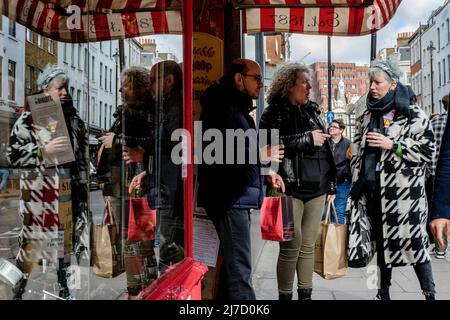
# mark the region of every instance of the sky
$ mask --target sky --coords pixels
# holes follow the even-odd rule
[[[391,47],[395,46],[397,33],[417,30],[419,23],[426,24],[429,17],[433,10],[444,4],[445,0],[403,0],[394,16],[385,27],[378,32],[377,37],[377,51],[383,48]],[[339,62],[354,62],[359,65],[369,64],[370,56],[370,35],[359,37],[332,37],[332,61]],[[294,34],[291,38],[291,59],[297,61],[303,60],[307,65],[319,61],[327,62],[327,36],[315,36]],[[171,52],[182,62],[182,37],[173,35],[158,35],[149,37],[155,39],[157,44],[157,50],[160,52]],[[247,58],[254,59],[254,37],[245,35],[245,52]]]
[[[391,47],[395,46],[397,33],[410,31],[414,32],[418,29],[419,23],[426,24],[429,17],[433,10],[444,4],[445,0],[402,0],[402,1],[394,16],[385,27],[378,32],[377,37],[377,51],[383,48]],[[359,37],[332,37],[331,48],[332,46],[332,61],[341,62],[354,62],[360,65],[369,64],[370,56],[370,43],[371,35]],[[327,62],[327,36],[315,36],[294,34],[291,38],[291,60],[299,61],[304,57],[303,63],[310,64],[318,61]],[[250,36],[246,36],[246,54],[248,58],[254,59],[254,37]]]

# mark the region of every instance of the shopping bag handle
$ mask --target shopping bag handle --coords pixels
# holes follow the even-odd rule
[[[112,213],[112,211],[111,200],[107,199],[105,203],[104,214],[102,224],[105,225],[110,225],[114,224],[114,216]],[[107,223],[108,218],[109,216],[109,219],[110,223]]]
[[[332,200],[328,202],[328,203],[325,220],[327,224],[331,224],[331,218],[330,211],[334,211],[333,212],[335,219],[335,223],[337,224],[339,223],[338,220],[336,209],[335,207],[334,200]]]

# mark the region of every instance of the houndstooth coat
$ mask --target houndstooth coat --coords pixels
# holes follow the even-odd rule
[[[380,163],[381,167],[380,177],[381,191],[382,223],[384,256],[387,267],[412,265],[431,261],[427,251],[428,239],[426,228],[428,207],[425,191],[425,166],[431,162],[434,150],[434,137],[430,123],[424,112],[418,106],[414,105],[410,107],[410,119],[404,115],[398,113],[387,132],[388,137],[401,145],[403,154],[401,158],[392,150],[388,151],[382,150]],[[355,261],[362,258],[373,256],[375,249],[374,239],[371,232],[371,221],[367,215],[366,198],[363,194],[358,200],[349,199],[349,245],[348,249],[349,261]],[[362,115],[360,124],[355,137],[351,163],[353,184],[357,181],[360,173],[371,115],[367,109]]]
[[[83,122],[74,109],[71,109],[69,131],[76,161],[60,167],[45,168],[38,155],[38,149],[42,148],[48,138],[48,129],[35,127],[32,122],[31,113],[27,111],[23,112],[14,125],[12,129],[7,155],[12,167],[20,169],[20,196],[19,211],[23,224],[23,228],[19,240],[21,249],[18,255],[18,261],[35,260],[36,257],[30,257],[30,252],[31,240],[37,240],[41,242],[59,230],[64,229],[64,248],[66,252],[75,252],[77,259],[89,257],[89,236],[88,221],[89,217],[87,204],[88,194],[88,172],[89,164],[88,133]],[[40,254],[45,255],[45,249]]]

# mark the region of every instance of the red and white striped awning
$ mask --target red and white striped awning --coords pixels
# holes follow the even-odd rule
[[[11,19],[42,35],[58,41],[75,43],[90,42],[119,39],[156,34],[182,34],[181,0],[51,0],[47,1],[33,0],[0,0],[0,11]]]
[[[373,4],[374,0],[233,0],[234,6],[239,9],[255,7],[261,8],[268,7],[322,7],[326,6],[341,7],[355,7],[368,6]]]
[[[317,0],[311,0],[307,2],[311,2],[329,3],[329,6],[313,7],[286,7],[256,8],[245,9],[243,17],[243,32],[247,33],[268,32],[281,32],[298,33],[314,35],[351,36],[357,36],[369,34],[377,31],[382,28],[390,21],[402,0],[375,0],[370,6],[336,6],[330,5],[330,3],[345,2],[363,2],[361,1]],[[306,2],[297,0],[265,0],[255,1],[249,1],[250,2]]]

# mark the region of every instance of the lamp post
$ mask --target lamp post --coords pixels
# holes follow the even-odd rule
[[[311,51],[310,51],[302,57],[302,58],[298,61],[303,62],[305,58],[309,56],[311,53]]]
[[[332,101],[331,97],[332,93],[332,87],[331,89],[332,83],[331,79],[332,75],[332,71],[333,71],[331,63],[331,38],[329,35],[327,38],[328,62],[328,111],[331,112],[332,110]]]
[[[118,76],[119,78],[118,72],[119,56],[119,52],[118,48],[116,48],[116,52],[113,55],[113,56],[115,60],[115,106],[117,109],[118,103],[118,91],[119,91],[117,87],[118,85]],[[113,116],[111,115],[110,115],[111,117]]]
[[[430,66],[431,88],[431,112],[433,115],[434,111],[434,95],[433,90],[434,92],[433,83],[433,50],[437,49],[433,46],[433,42],[431,40],[430,43],[427,49],[430,53]]]

